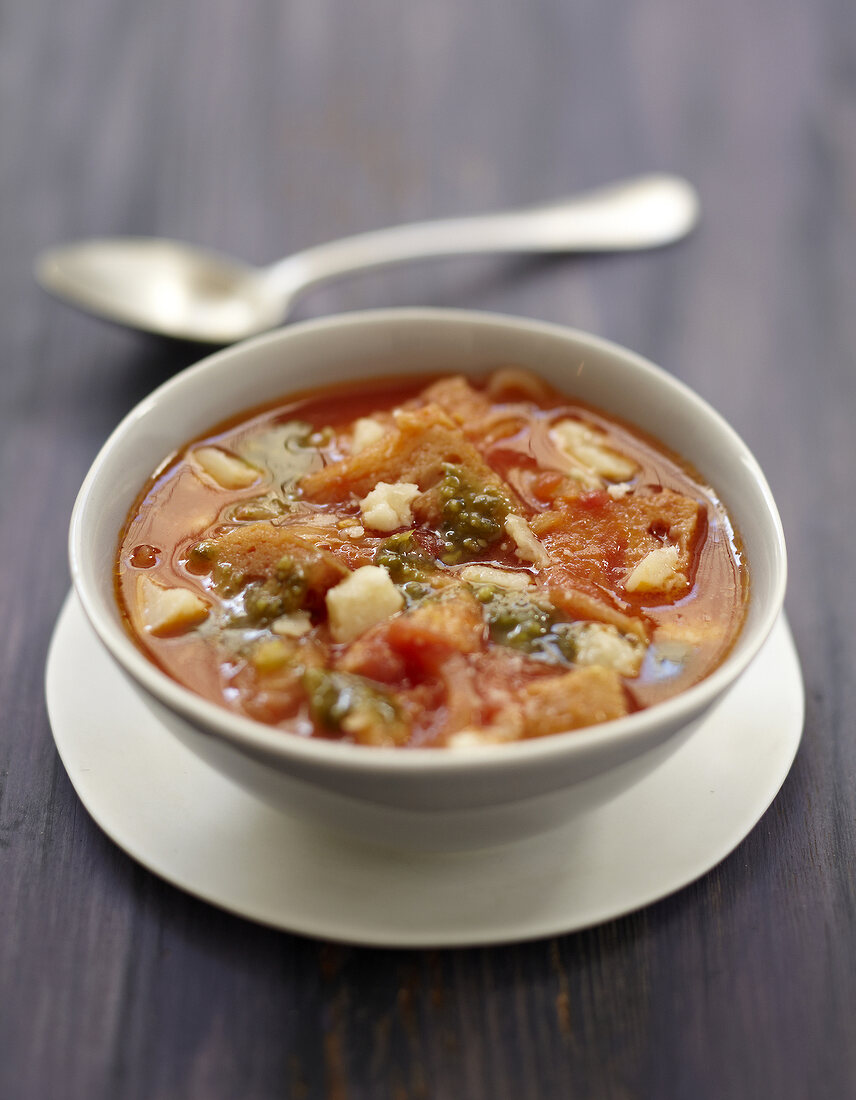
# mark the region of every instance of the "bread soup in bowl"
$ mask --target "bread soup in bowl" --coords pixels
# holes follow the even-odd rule
[[[577,331],[520,319],[454,311],[389,309],[299,324],[215,354],[161,386],[125,418],[99,453],[81,489],[70,526],[73,584],[96,634],[159,720],[205,761],[282,810],[370,842],[441,850],[499,844],[550,828],[599,801],[617,796],[672,751],[748,667],[782,609],[786,557],[780,522],[764,475],[740,438],[701,398],[663,371],[624,349]]]

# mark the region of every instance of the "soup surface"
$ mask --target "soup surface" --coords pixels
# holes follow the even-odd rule
[[[561,395],[529,372],[505,367],[480,380],[446,377],[367,381],[305,393],[221,425],[168,459],[143,490],[121,533],[116,572],[117,594],[128,628],[147,655],[176,681],[230,709],[297,734],[375,745],[454,746],[530,738],[610,720],[669,697],[705,677],[728,653],[743,620],[748,582],[738,540],[722,504],[688,467],[649,438]]]

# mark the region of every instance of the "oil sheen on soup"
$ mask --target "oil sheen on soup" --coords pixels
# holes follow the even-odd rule
[[[739,540],[719,499],[686,464],[646,436],[562,395],[528,372],[505,367],[477,380],[457,376],[367,381],[305,393],[222,424],[168,459],[142,492],[121,533],[116,572],[117,595],[129,630],[147,655],[176,681],[227,708],[296,735],[384,746],[457,746],[514,741],[591,726],[657,703],[701,680],[723,660],[742,626],[748,583]]]

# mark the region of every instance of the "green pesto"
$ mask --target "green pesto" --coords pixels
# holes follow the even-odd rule
[[[551,663],[572,664],[576,655],[576,645],[570,631],[570,624],[558,621],[556,611],[549,603],[533,599],[522,593],[508,591],[483,585],[475,594],[483,606],[491,640],[496,644],[509,647]]]
[[[253,626],[266,626],[282,615],[293,612],[301,608],[305,600],[307,592],[307,582],[303,568],[291,558],[286,556],[277,563],[273,576],[263,581],[254,582],[248,585],[244,592],[244,615]]]
[[[215,590],[223,597],[229,598],[237,594],[244,584],[244,575],[228,561],[216,561],[213,567],[212,578]]]
[[[435,569],[433,561],[421,548],[409,530],[391,536],[382,542],[375,553],[374,564],[385,568],[394,583],[404,585],[410,582],[424,582],[428,574]]]
[[[428,598],[436,594],[436,590],[430,585],[419,581],[414,580],[406,582],[399,587],[405,598],[407,606],[409,607],[422,602]]]
[[[242,522],[251,522],[275,519],[289,512],[289,505],[281,497],[274,493],[269,493],[264,495],[249,499],[240,501],[227,511],[224,517],[227,521]]]
[[[389,696],[378,690],[362,677],[349,673],[320,668],[310,668],[304,674],[303,682],[309,701],[310,715],[317,726],[331,732],[342,732],[345,719],[355,717],[378,730],[401,727],[402,720],[397,707]]]
[[[215,540],[207,539],[198,543],[189,550],[186,563],[189,570],[197,574],[210,574],[215,591],[224,598],[230,598],[239,592],[244,582],[243,575],[230,562],[218,559],[219,547]]]
[[[206,539],[193,546],[189,552],[187,562],[194,571],[201,572],[207,572],[211,570],[216,560],[217,552],[217,542],[212,539]]]
[[[505,494],[491,486],[480,485],[472,481],[461,466],[446,464],[444,468],[444,475],[439,487],[442,509],[441,531],[445,544],[442,560],[447,564],[455,564],[478,556],[504,536],[504,522],[511,508],[510,503]]]

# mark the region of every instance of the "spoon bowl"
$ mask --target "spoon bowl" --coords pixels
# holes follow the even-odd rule
[[[528,210],[412,224],[358,235],[302,251],[268,267],[257,268],[218,253],[177,241],[145,238],[96,239],[58,246],[42,254],[36,262],[36,278],[45,289],[85,310],[123,324],[164,335],[217,344],[229,344],[278,326],[287,316],[295,297],[308,287],[348,273],[429,257],[484,252],[594,252],[658,247],[680,239],[694,227],[698,216],[698,197],[689,183],[676,176],[652,174]]]
[[[90,312],[136,328],[170,336],[226,345],[278,325],[286,314],[289,304],[281,292],[261,276],[260,270],[219,253],[181,242],[154,238],[113,238],[89,240],[53,248],[38,259],[35,274],[41,285],[59,297]]]

